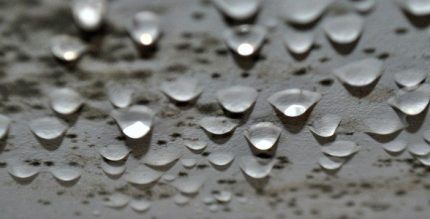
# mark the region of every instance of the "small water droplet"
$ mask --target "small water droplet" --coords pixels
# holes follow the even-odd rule
[[[430,156],[428,155],[427,155],[420,157],[416,157],[420,163],[427,167],[429,167],[430,165]]]
[[[178,191],[184,194],[188,195],[192,195],[197,194],[202,186],[203,186],[205,179],[204,177],[197,175],[191,175],[191,176],[179,178],[174,182],[173,183],[173,184]]]
[[[357,12],[358,11],[360,13],[367,13],[374,9],[376,4],[376,1],[374,0],[358,0],[360,1],[355,1],[355,5],[354,6]]]
[[[77,92],[76,91],[69,88],[60,88],[62,89],[57,89],[52,91],[49,96],[50,98],[50,103],[53,110],[58,113],[62,115],[69,115],[76,112],[82,105],[84,101],[81,95]]]
[[[151,184],[159,180],[162,174],[162,172],[158,171],[155,170],[145,166],[138,166],[138,167],[132,170],[126,174],[126,179],[129,183],[137,185],[144,186]]]
[[[388,103],[392,106],[398,109],[405,114],[410,116],[414,116],[419,114],[425,110],[429,103],[430,99],[430,97],[428,93],[424,92],[419,88],[413,91],[399,90],[396,95],[387,100],[387,104]]]
[[[129,148],[125,146],[121,145],[109,145],[106,147],[101,148],[99,152],[101,156],[108,160],[113,161],[118,161],[122,160],[126,158],[130,152]]]
[[[285,15],[287,16],[287,20],[293,24],[302,25],[310,24],[320,18],[326,9],[334,0],[302,0],[298,1],[294,0],[286,0],[285,3]]]
[[[177,204],[179,206],[183,206],[189,203],[190,199],[190,198],[179,193],[180,194],[176,194],[173,198],[176,205]]]
[[[305,113],[322,98],[322,94],[310,91],[298,89],[285,89],[287,90],[280,91],[270,96],[268,100],[272,106],[278,110],[284,115],[288,117],[297,117],[302,115]]]
[[[354,87],[363,87],[371,84],[382,75],[383,69],[383,64],[381,61],[374,58],[368,58],[350,63],[334,70],[334,74],[338,77],[340,81]]]
[[[281,129],[270,122],[261,122],[251,126],[248,130],[245,131],[245,136],[253,147],[255,147],[257,150],[264,151],[270,150],[275,145],[279,138],[281,133]]]
[[[416,143],[409,145],[408,150],[411,154],[417,156],[421,156],[419,157],[425,156],[430,154],[430,146],[423,142],[420,142]]]
[[[146,212],[151,206],[151,202],[147,200],[141,199],[137,199],[139,200],[133,199],[135,200],[131,200],[129,206],[135,211],[140,213],[142,212]]]
[[[132,139],[139,139],[145,137],[150,131],[152,127],[152,122],[154,114],[152,110],[145,106],[134,106],[128,109],[121,109],[112,111],[111,116],[115,119],[121,130],[126,136]]]
[[[106,160],[101,163],[101,167],[104,172],[108,175],[114,177],[116,177],[122,175],[125,171],[126,169],[125,160],[113,162],[108,160]]]
[[[315,120],[309,128],[315,135],[326,138],[331,137],[334,135],[341,121],[341,117],[339,115],[331,114],[327,114],[316,120]]]
[[[76,180],[81,177],[81,172],[78,168],[74,167],[63,166],[61,167],[55,166],[50,168],[50,173],[58,180],[64,182],[71,182]]]
[[[229,119],[225,117],[220,116],[218,117],[204,117],[204,118],[200,120],[199,125],[206,131],[211,134],[216,135],[225,135],[230,133],[234,131],[238,124]]]
[[[224,203],[230,202],[232,198],[232,193],[229,191],[221,191],[218,193],[214,194],[215,199],[219,202]]]
[[[122,108],[128,107],[131,103],[132,101],[132,97],[134,93],[134,90],[130,87],[128,87],[125,85],[113,82],[109,82],[107,85],[107,94],[110,101],[115,107]]]
[[[59,35],[61,36],[57,36],[52,39],[51,47],[51,51],[54,56],[60,60],[66,62],[71,62],[75,61],[81,57],[86,50],[86,46],[78,39],[74,37],[65,35]]]
[[[408,88],[409,89],[415,88],[425,80],[427,76],[427,74],[424,70],[420,69],[408,69],[403,71],[397,72],[394,76],[394,78],[396,82],[399,86]]]
[[[161,85],[161,89],[163,93],[173,100],[181,103],[190,102],[196,99],[201,94],[203,90],[202,86],[200,86],[197,80],[198,79],[187,77],[181,77],[173,81],[165,82],[164,81]]]
[[[248,176],[255,179],[262,179],[267,177],[270,173],[274,165],[274,160],[270,159],[259,159],[252,156],[242,156],[239,161],[239,165],[242,171]]]
[[[212,152],[208,157],[209,162],[217,168],[224,168],[230,165],[234,159],[234,154],[227,152]]]
[[[336,170],[340,168],[344,163],[345,162],[345,158],[334,157],[322,156],[321,155],[318,162],[320,166],[326,170]]]
[[[91,32],[99,29],[103,23],[107,8],[107,2],[104,0],[73,0],[72,5],[72,10],[74,19],[79,28],[83,29],[82,30]]]
[[[215,203],[216,200],[215,199],[213,196],[207,196],[203,198],[202,201],[205,205],[209,205]]]
[[[175,180],[176,179],[176,175],[167,173],[168,174],[164,174],[162,177],[163,180],[169,182],[171,182]]]
[[[193,158],[182,158],[181,161],[182,165],[186,168],[193,168],[197,163],[197,159]]]
[[[214,3],[217,8],[226,16],[234,20],[245,20],[254,17],[257,13],[261,5],[262,0],[214,0]]]
[[[314,36],[312,33],[308,32],[287,31],[286,31],[284,37],[284,41],[285,45],[290,52],[297,55],[301,55],[306,53],[311,49],[314,42]]]
[[[192,151],[195,152],[201,152],[207,147],[207,143],[203,141],[195,140],[185,140],[184,143],[184,145]]]
[[[24,180],[29,179],[36,176],[40,171],[40,168],[36,166],[29,165],[24,163],[12,162],[14,163],[9,163],[8,168],[8,170],[9,174],[18,179]]]
[[[232,113],[243,113],[250,109],[255,102],[258,94],[256,90],[253,88],[245,86],[234,86],[229,88],[223,89],[217,92],[216,96],[218,101],[224,109]]]
[[[154,167],[164,167],[168,166],[178,160],[182,155],[180,151],[174,146],[169,146],[171,147],[161,148],[157,150],[150,150],[146,155],[144,159],[144,163],[149,166]]]
[[[323,27],[326,34],[329,39],[335,43],[340,44],[349,44],[355,42],[360,36],[363,30],[363,20],[360,16],[353,14],[348,14],[346,15],[342,15],[334,17],[330,17],[325,20]]]
[[[160,23],[159,18],[155,13],[147,11],[138,12],[134,17],[132,26],[129,31],[131,36],[135,43],[141,46],[146,47],[153,46],[157,42],[161,35]]]
[[[406,141],[402,140],[394,140],[394,141],[383,144],[383,149],[388,152],[391,153],[399,153],[405,150],[407,145]]]
[[[0,114],[0,139],[3,139],[7,134],[9,130],[10,122],[11,124],[11,119],[8,117],[4,115]]]
[[[360,148],[355,142],[343,140],[338,140],[328,146],[323,146],[322,148],[322,152],[327,155],[334,157],[346,157],[350,156],[359,151]]]
[[[237,54],[241,56],[250,56],[255,54],[259,50],[263,43],[265,39],[267,32],[263,27],[257,26],[245,25],[241,25],[225,31],[224,35],[224,39],[228,47]]]
[[[111,195],[110,195],[107,200],[103,202],[104,205],[111,208],[121,208],[126,206],[129,202],[130,201],[130,197],[124,194],[119,193],[115,193]]]
[[[54,117],[43,117],[30,121],[29,126],[33,133],[38,137],[42,139],[48,140],[52,140],[58,138],[63,135],[66,131],[67,130],[67,126],[65,123]]]
[[[403,1],[398,1],[400,5],[404,10],[413,15],[418,16],[426,16],[430,14],[430,1],[428,0],[401,0]]]

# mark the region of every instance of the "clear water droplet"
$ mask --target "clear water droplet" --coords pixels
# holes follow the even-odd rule
[[[119,161],[124,159],[129,155],[130,151],[128,147],[121,145],[109,145],[105,147],[104,147],[99,150],[100,155],[106,159],[112,161]]]
[[[419,157],[425,156],[430,154],[430,146],[427,144],[423,142],[419,142],[417,143],[416,143],[409,145],[408,150],[411,154],[417,156],[421,156]]]
[[[296,117],[300,116],[304,114],[314,105],[321,99],[322,95],[318,93],[310,91],[298,89],[285,89],[287,90],[280,91],[270,96],[268,100],[272,106],[278,110],[284,115],[288,117]]]
[[[256,15],[261,5],[262,0],[214,0],[214,3],[217,8],[226,16],[231,19],[236,20],[245,20],[251,18]]]
[[[173,198],[176,205],[177,204],[179,206],[183,206],[189,203],[190,199],[190,198],[179,193],[180,194],[176,194]]]
[[[232,198],[232,193],[229,191],[221,191],[218,193],[214,194],[215,199],[219,202],[224,203],[230,202]]]
[[[233,154],[229,152],[212,152],[208,157],[209,162],[213,165],[218,168],[224,168],[230,165],[234,159],[234,154]]]
[[[322,152],[327,155],[334,157],[346,157],[350,156],[359,151],[360,148],[355,142],[343,140],[338,140],[328,146],[323,146],[322,148]]]
[[[106,200],[102,203],[106,206],[112,208],[120,208],[124,207],[129,203],[130,199],[130,197],[124,194],[118,193],[114,193],[108,197],[108,200]]]
[[[164,82],[161,85],[161,89],[163,93],[173,100],[181,103],[190,102],[196,99],[202,93],[203,89],[203,87],[198,83],[197,79],[184,76],[186,77],[182,77],[175,79],[177,80]]]
[[[223,89],[216,93],[217,99],[218,101],[224,109],[232,113],[243,113],[250,109],[255,102],[258,94],[256,89],[250,87],[244,86],[234,86],[229,88]]]
[[[326,170],[328,170],[330,171],[339,169],[345,162],[345,158],[334,157],[322,156],[321,155],[318,162],[320,166]]]
[[[309,24],[315,21],[322,16],[327,7],[334,1],[332,0],[299,0],[301,1],[293,0],[286,0],[285,3],[285,15],[287,16],[287,20],[291,23],[298,25],[304,25]]]
[[[420,69],[416,69],[412,68],[414,69],[408,69],[403,71],[397,72],[394,76],[394,78],[396,82],[399,86],[404,87],[411,89],[411,88],[415,88],[425,80],[427,76],[427,74],[424,70]]]
[[[137,212],[139,212],[139,213],[148,211],[151,206],[151,202],[147,200],[143,199],[133,199],[135,200],[131,200],[129,206],[130,204],[131,209],[132,209]]]
[[[422,164],[427,167],[429,167],[430,165],[430,157],[429,155],[425,155],[427,156],[417,157],[415,158]]]
[[[309,52],[312,47],[314,43],[314,37],[313,33],[300,31],[301,32],[295,31],[286,31],[284,37],[284,43],[288,50],[292,53],[297,55],[301,55],[306,53]]]
[[[36,176],[40,171],[40,167],[30,165],[23,163],[13,162],[15,163],[9,163],[8,168],[8,170],[9,174],[18,179],[24,180],[29,179]]]
[[[387,104],[388,103],[392,106],[398,109],[405,114],[410,116],[414,116],[419,114],[425,110],[428,105],[430,100],[430,95],[422,91],[418,88],[417,90],[412,91],[408,91],[402,90],[398,91],[396,95],[387,100]]]
[[[389,135],[397,132],[403,129],[405,126],[399,118],[396,113],[395,113],[391,110],[385,110],[385,111],[372,115],[367,118],[364,119],[364,123],[367,127],[367,131],[366,132],[378,135]]]
[[[67,130],[67,126],[65,123],[54,117],[43,117],[30,121],[29,126],[33,133],[38,137],[42,139],[48,140],[52,140],[58,138],[63,135],[66,131]]]
[[[157,150],[150,150],[146,155],[144,159],[144,163],[149,166],[154,167],[164,167],[168,166],[178,160],[182,155],[180,151],[174,146],[169,146],[171,147],[161,148]]]
[[[135,43],[139,45],[144,47],[153,46],[159,39],[161,35],[160,21],[158,15],[152,12],[146,11],[138,12],[134,17],[132,26],[129,31],[131,36]]]
[[[0,114],[0,139],[3,139],[7,134],[9,130],[10,122],[11,124],[11,119],[8,117],[4,115]]]
[[[207,147],[207,143],[203,141],[195,140],[185,140],[184,143],[184,145],[192,151],[195,152],[201,152]]]
[[[181,162],[183,166],[183,167],[187,168],[191,168],[195,167],[197,163],[197,159],[193,158],[183,158],[182,157]]]
[[[341,117],[339,115],[331,114],[327,114],[314,121],[312,124],[309,128],[315,135],[326,138],[331,137],[334,135],[341,121]]]
[[[145,166],[139,166],[126,174],[126,179],[129,183],[137,185],[144,186],[151,184],[159,180],[162,174],[162,172],[158,171],[155,170]]]
[[[76,180],[80,178],[81,176],[81,172],[78,168],[74,167],[64,166],[57,167],[59,166],[55,166],[50,168],[50,173],[58,180],[64,182],[71,182]]]
[[[340,81],[353,87],[363,87],[371,84],[382,75],[383,71],[383,64],[381,61],[374,58],[367,58],[357,61],[353,62],[336,69],[333,71]]]
[[[267,32],[265,28],[258,26],[245,25],[241,25],[225,31],[224,35],[224,39],[228,47],[238,55],[246,57],[251,56],[257,53],[257,52],[261,47],[265,39]]]
[[[430,1],[428,0],[399,0],[398,2],[403,9],[409,13],[416,16],[425,16],[430,15]]]
[[[216,135],[225,135],[230,133],[234,131],[238,124],[232,121],[232,120],[225,117],[220,116],[218,117],[206,117],[200,120],[199,125],[206,131],[211,134]]]
[[[115,177],[122,175],[125,171],[126,169],[125,160],[113,162],[113,161],[106,160],[101,163],[101,167],[104,173],[110,176]]]
[[[402,140],[394,140],[394,141],[383,144],[383,149],[388,152],[391,153],[399,153],[405,150],[407,145],[406,141]]]
[[[358,11],[360,13],[367,13],[374,9],[376,5],[376,1],[374,0],[358,0],[360,1],[355,1],[355,5],[354,6],[357,12]]]
[[[326,34],[329,39],[333,42],[339,44],[350,44],[358,40],[363,31],[363,20],[360,16],[353,14],[349,14],[345,15],[342,15],[334,17],[330,17],[325,20],[323,27]]]
[[[145,106],[134,106],[128,109],[121,109],[112,111],[111,116],[115,119],[123,134],[132,139],[139,139],[145,137],[150,131],[152,127],[152,122],[154,114],[152,110]]]
[[[107,94],[110,101],[115,107],[122,108],[128,107],[131,103],[132,101],[132,97],[134,93],[134,90],[130,87],[128,87],[125,85],[113,82],[108,82],[106,90],[107,90]]]
[[[66,62],[71,62],[75,61],[81,57],[86,50],[86,47],[83,42],[82,42],[78,39],[74,37],[65,35],[61,35],[53,38],[51,44],[51,51],[54,56],[60,60]]]
[[[80,94],[74,90],[69,88],[60,88],[62,89],[57,89],[52,91],[49,96],[50,98],[50,104],[52,109],[56,112],[62,115],[69,115],[76,112],[82,105],[84,102],[84,100]]]
[[[72,5],[72,11],[75,22],[82,30],[91,32],[99,29],[103,23],[107,8],[107,4],[106,0],[73,0]]]
[[[262,151],[266,151],[271,149],[275,145],[279,138],[281,133],[281,129],[270,122],[261,122],[251,126],[248,130],[245,131],[245,136],[253,147],[258,150]]]
[[[176,189],[180,192],[186,195],[193,195],[197,194],[203,185],[205,180],[205,178],[199,175],[190,175],[192,176],[178,178],[173,184]]]
[[[239,159],[239,165],[242,171],[248,176],[255,179],[262,179],[267,177],[270,173],[274,165],[274,160],[270,159],[271,160],[265,159],[261,159],[251,156],[244,156]]]

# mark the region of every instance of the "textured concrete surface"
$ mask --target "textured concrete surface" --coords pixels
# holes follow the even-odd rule
[[[384,152],[379,141],[362,132],[362,120],[393,109],[384,102],[398,89],[393,79],[393,73],[412,67],[426,68],[429,64],[429,45],[428,18],[418,19],[405,15],[393,1],[385,0],[378,1],[374,11],[364,15],[364,32],[357,44],[346,52],[344,48],[334,48],[320,28],[325,17],[338,13],[355,13],[352,1],[340,1],[331,7],[326,15],[310,29],[315,33],[317,45],[305,59],[297,60],[285,49],[282,39],[284,29],[289,26],[284,22],[279,0],[266,0],[255,22],[263,25],[276,19],[278,25],[271,31],[258,59],[248,63],[235,59],[222,41],[222,32],[230,25],[208,1],[186,0],[111,0],[105,29],[94,36],[83,36],[74,24],[66,1],[48,0],[21,0],[17,1],[0,1],[0,98],[0,111],[13,119],[10,132],[0,148],[0,219],[31,218],[222,218],[428,218],[430,199],[428,170],[419,164],[407,152],[395,157]],[[174,174],[183,173],[205,175],[207,179],[201,191],[186,206],[177,206],[171,198],[177,193],[171,185],[161,182],[146,191],[128,185],[123,178],[111,179],[104,174],[100,167],[101,159],[96,149],[108,144],[125,144],[124,138],[108,114],[113,109],[106,97],[104,85],[111,80],[123,81],[138,90],[134,103],[146,104],[157,112],[151,140],[130,156],[127,162],[128,170],[136,166],[148,150],[155,150],[161,147],[179,147],[185,157],[197,157],[201,166],[190,170],[184,169],[179,162],[167,172]],[[258,121],[271,121],[283,128],[275,157],[278,161],[266,185],[258,190],[246,180],[235,161],[226,171],[217,171],[209,166],[206,157],[193,154],[183,146],[182,139],[192,137],[208,142],[207,152],[232,151],[237,157],[251,154],[250,148],[243,135],[244,130]],[[253,86],[259,90],[259,96],[251,115],[241,119],[241,124],[230,138],[214,142],[198,127],[197,122],[206,115],[223,114],[213,95],[217,90],[237,84]],[[54,88],[61,86],[71,87],[79,91],[86,99],[86,105],[72,118],[67,118],[71,127],[56,150],[47,149],[28,129],[28,121],[44,115],[54,115],[48,104],[47,95]],[[316,118],[327,113],[336,113],[344,117],[336,138],[356,141],[362,148],[338,173],[329,175],[317,165],[321,144],[306,127]],[[299,88],[317,91],[323,94],[323,98],[314,108],[307,119],[293,124],[282,122],[267,101],[267,97],[275,92],[287,88]],[[72,186],[61,185],[45,171],[27,185],[16,182],[7,172],[7,159],[28,160],[46,170],[45,162],[64,163],[75,162],[84,169],[81,179]],[[384,60],[385,72],[373,89],[359,93],[352,93],[332,76],[332,69],[365,57],[377,57]],[[140,57],[125,30],[133,15],[140,10],[152,10],[160,15],[163,35],[156,53],[151,57]],[[190,75],[199,79],[206,89],[194,106],[175,106],[159,90],[160,82],[181,75]],[[60,64],[51,56],[49,48],[51,38],[59,33],[84,37],[92,50],[73,66]],[[129,208],[113,209],[102,206],[102,199],[117,191],[136,197],[142,196],[152,201],[150,211],[140,215]],[[395,137],[411,141],[421,138],[422,130],[429,128],[427,113],[405,120],[409,126]],[[234,193],[232,201],[213,213],[201,202],[202,198],[222,189]],[[246,203],[239,202],[241,196],[246,197]]]

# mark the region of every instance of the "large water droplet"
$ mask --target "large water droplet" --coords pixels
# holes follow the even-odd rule
[[[110,82],[107,85],[107,94],[110,101],[115,107],[122,108],[128,107],[131,104],[134,91],[131,87],[127,87],[126,85]]]
[[[11,119],[8,117],[4,115],[0,114],[0,139],[3,139],[7,134],[9,130],[10,122],[11,124]]]
[[[60,60],[66,62],[71,62],[75,61],[81,57],[82,55],[86,50],[86,46],[78,39],[74,37],[64,35],[60,35],[52,39],[51,47],[51,51],[54,56]]]
[[[288,117],[297,117],[302,115],[305,113],[314,105],[320,100],[322,95],[318,93],[310,91],[298,89],[288,89],[276,93],[270,96],[268,100],[272,106]]]
[[[328,38],[335,43],[340,44],[349,44],[355,42],[360,36],[363,30],[363,19],[357,15],[353,14],[346,15],[342,15],[334,17],[328,17],[323,26],[325,32]]]
[[[224,34],[224,39],[228,47],[233,51],[240,56],[250,56],[255,54],[261,47],[265,39],[267,32],[263,27],[257,26],[246,25],[242,25],[236,27],[232,29],[227,30]]]
[[[154,167],[164,167],[168,166],[178,160],[182,155],[180,151],[174,146],[169,146],[171,147],[162,148],[155,150],[150,150],[146,155],[144,159],[144,163],[149,166]]]
[[[157,42],[160,37],[161,33],[159,17],[155,14],[151,12],[147,11],[142,11],[135,15],[133,20],[133,24],[129,31],[131,36],[135,43],[139,45],[144,47],[153,46]]]
[[[236,123],[229,119],[225,117],[206,117],[200,120],[199,125],[205,130],[209,133],[215,135],[223,135],[231,133],[237,127],[237,123]]]
[[[199,192],[200,188],[203,186],[205,179],[204,177],[197,175],[193,175],[186,177],[178,178],[173,184],[178,191],[184,194],[189,195],[193,195]]]
[[[394,141],[383,144],[383,149],[388,152],[391,153],[399,153],[405,150],[407,145],[406,141],[402,140],[394,140]]]
[[[229,88],[218,91],[216,95],[219,102],[224,109],[232,113],[243,113],[249,109],[255,102],[258,94],[256,90],[253,88],[245,86],[234,86]]]
[[[143,199],[133,199],[135,200],[131,200],[129,205],[134,211],[139,212],[144,212],[148,210],[151,206],[151,202],[147,200]]]
[[[85,31],[94,31],[100,28],[103,22],[106,13],[107,7],[107,2],[104,0],[73,0],[72,5],[72,10],[74,19],[79,28]]]
[[[262,151],[266,151],[271,149],[279,139],[281,133],[281,129],[270,122],[261,122],[251,126],[246,132],[245,130],[245,136],[253,147],[254,147],[258,150]]]
[[[158,181],[162,174],[162,172],[154,170],[154,169],[144,166],[138,166],[138,167],[132,170],[126,174],[126,179],[129,183],[142,186],[148,185]]]
[[[326,170],[332,171],[335,170],[339,169],[345,162],[345,158],[334,157],[322,156],[321,155],[318,162],[320,166]]]
[[[365,132],[372,133],[378,135],[389,135],[399,131],[404,128],[404,124],[402,122],[395,113],[390,110],[389,111],[385,110],[385,111],[364,119],[364,123],[367,127],[367,131]]]
[[[383,69],[383,63],[375,58],[368,58],[350,63],[334,70],[334,73],[342,82],[354,87],[363,87],[371,84],[382,75]]]
[[[53,91],[49,94],[50,99],[50,103],[53,110],[58,113],[64,115],[69,115],[75,112],[81,107],[84,102],[84,101],[81,95],[77,92],[76,91],[69,88],[60,88],[62,89],[57,89]]]
[[[67,130],[67,126],[65,123],[54,117],[43,117],[30,121],[29,126],[33,133],[38,137],[42,139],[48,140],[52,140],[58,138],[63,135],[66,131]]]
[[[218,9],[226,16],[234,20],[245,20],[251,18],[256,15],[260,7],[262,1],[260,0],[214,0],[214,2]]]
[[[121,145],[109,145],[106,147],[101,148],[99,152],[101,156],[108,160],[113,161],[118,161],[122,160],[126,158],[130,152],[129,148],[125,146]]]
[[[184,140],[184,145],[192,151],[195,152],[201,152],[207,147],[207,143],[203,141],[195,140]]]
[[[402,8],[409,13],[416,16],[425,16],[430,15],[430,1],[428,0],[400,0],[399,3]]]
[[[409,89],[417,87],[420,84],[426,79],[427,75],[427,74],[424,70],[420,69],[416,69],[412,68],[414,69],[408,69],[403,71],[397,72],[394,76],[394,78],[396,82],[399,86],[408,88]]]
[[[29,165],[25,163],[21,163],[16,162],[12,163],[9,163],[8,168],[8,170],[9,174],[18,179],[23,180],[29,179],[35,177],[40,171],[40,167]]]
[[[309,128],[315,135],[326,138],[331,137],[334,135],[341,121],[341,117],[339,115],[331,114],[327,114],[314,121],[310,127]]]
[[[124,207],[129,203],[130,199],[130,197],[124,194],[118,193],[113,193],[115,194],[110,195],[107,200],[104,201],[103,204],[108,207],[113,208],[120,208]]]
[[[306,53],[311,49],[314,42],[314,36],[312,33],[308,32],[288,31],[286,31],[284,37],[284,42],[288,50],[292,53],[297,55],[301,55]]]
[[[81,171],[76,167],[74,167],[64,166],[60,167],[55,166],[50,168],[50,173],[58,180],[64,182],[71,182],[77,180],[81,175]]]
[[[234,154],[227,152],[212,152],[208,157],[209,162],[214,166],[217,168],[224,168],[230,165],[232,162],[234,158]]]
[[[286,0],[285,3],[285,13],[288,21],[294,24],[303,25],[309,24],[315,21],[320,17],[321,17],[324,12],[329,5],[334,1],[332,0],[299,0],[301,1],[293,0]]]
[[[398,91],[396,95],[390,98],[387,102],[388,103],[392,106],[398,109],[405,114],[411,116],[417,115],[424,111],[428,105],[430,100],[430,97],[428,93],[424,92],[418,88],[417,90],[412,91],[408,91],[402,90]]]
[[[201,94],[203,90],[202,86],[200,86],[197,80],[198,79],[187,77],[181,77],[173,81],[165,82],[164,81],[161,85],[161,89],[167,96],[175,101],[182,103],[187,102],[194,100]]]
[[[101,163],[101,167],[104,172],[108,175],[114,177],[116,177],[122,175],[125,171],[126,169],[125,160],[113,162],[108,160],[106,160]]]
[[[145,137],[150,131],[152,127],[152,121],[154,114],[152,110],[145,106],[134,106],[129,109],[124,109],[116,110],[112,111],[111,116],[115,119],[121,130],[126,136],[132,139],[139,139]]]
[[[338,140],[328,146],[323,146],[322,148],[322,152],[327,155],[334,157],[347,157],[359,151],[360,148],[355,142],[343,140]]]
[[[409,145],[408,150],[412,155],[419,156],[425,156],[430,154],[430,146],[423,142],[420,142],[416,143]]]
[[[270,173],[274,165],[274,160],[270,159],[271,160],[266,159],[262,159],[256,158],[252,156],[242,156],[239,161],[239,165],[242,171],[248,176],[255,179],[262,179],[267,177]]]
[[[217,201],[222,203],[226,203],[231,201],[232,197],[232,193],[229,191],[220,191],[219,193],[215,193],[214,196]]]

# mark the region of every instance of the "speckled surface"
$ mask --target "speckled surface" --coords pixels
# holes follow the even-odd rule
[[[427,169],[414,160],[408,152],[395,157],[382,150],[381,142],[388,139],[375,139],[362,132],[362,120],[393,109],[385,102],[398,89],[393,79],[393,73],[412,67],[427,68],[429,64],[429,43],[428,18],[417,19],[403,13],[394,1],[379,0],[374,10],[364,16],[364,32],[357,44],[347,50],[335,47],[328,41],[320,27],[325,17],[338,13],[356,13],[351,1],[340,1],[330,7],[326,15],[310,28],[314,33],[317,44],[307,57],[297,61],[283,46],[283,31],[288,25],[284,22],[279,0],[266,0],[255,22],[263,25],[276,19],[277,27],[269,32],[267,42],[262,49],[261,56],[248,63],[235,59],[222,40],[222,33],[230,25],[208,1],[186,0],[120,0],[110,1],[107,23],[101,32],[92,36],[82,36],[74,24],[66,1],[48,0],[21,0],[17,1],[0,1],[0,112],[13,118],[9,135],[0,146],[0,219],[107,218],[364,218],[429,218],[430,182]],[[183,153],[183,157],[197,157],[200,165],[190,170],[177,163],[167,172],[174,174],[207,176],[201,191],[186,206],[176,206],[172,197],[178,192],[168,183],[160,182],[146,191],[129,185],[123,178],[113,179],[106,176],[100,167],[102,161],[97,150],[106,144],[127,144],[109,113],[113,108],[105,95],[105,83],[112,80],[124,82],[138,90],[133,102],[150,106],[157,114],[150,140],[138,145],[128,144],[135,149],[127,162],[128,170],[136,166],[149,150],[156,150],[163,147],[178,147]],[[251,125],[261,121],[270,121],[283,128],[275,157],[277,163],[264,187],[255,188],[244,176],[238,166],[237,157],[253,154],[242,133]],[[237,84],[252,86],[259,90],[258,99],[251,114],[240,119],[240,125],[230,137],[214,141],[198,127],[197,122],[206,115],[219,115],[223,113],[216,101],[214,93],[218,90]],[[55,115],[49,107],[47,96],[52,89],[61,86],[74,88],[87,99],[81,111],[67,120],[71,127],[62,141],[54,149],[37,140],[28,127],[28,121],[44,115]],[[321,170],[317,162],[321,154],[321,144],[306,126],[316,118],[327,113],[335,113],[343,117],[336,139],[354,140],[363,148],[336,173],[329,174]],[[283,123],[266,100],[273,93],[286,88],[300,88],[321,92],[324,96],[305,120]],[[332,69],[365,57],[377,57],[384,60],[384,73],[375,87],[359,92],[351,92],[332,76]],[[160,15],[163,35],[156,52],[150,57],[141,57],[126,33],[126,27],[133,15],[140,10],[152,10]],[[204,87],[204,92],[194,105],[180,106],[171,103],[159,90],[160,82],[187,74],[197,78]],[[57,34],[67,34],[84,37],[91,48],[91,52],[83,57],[76,65],[64,65],[54,59],[49,51],[50,39]],[[237,156],[233,163],[226,171],[217,171],[210,166],[205,156],[193,154],[183,144],[183,138],[197,138],[208,143],[207,152],[231,151]],[[102,206],[102,200],[115,191],[137,197],[142,196],[153,202],[149,212],[139,214],[129,208],[113,209]],[[60,163],[76,163],[84,170],[77,184],[67,186],[59,184],[46,170],[46,162]],[[42,171],[33,181],[23,184],[14,180],[7,172],[8,159],[28,160],[33,164],[42,166]],[[422,137],[422,131],[430,127],[426,112],[405,121],[409,126],[393,138],[406,140],[412,142]],[[202,202],[202,198],[220,190],[228,190],[234,194],[231,202],[223,205],[214,213]],[[239,201],[243,195],[248,200],[244,203]]]

